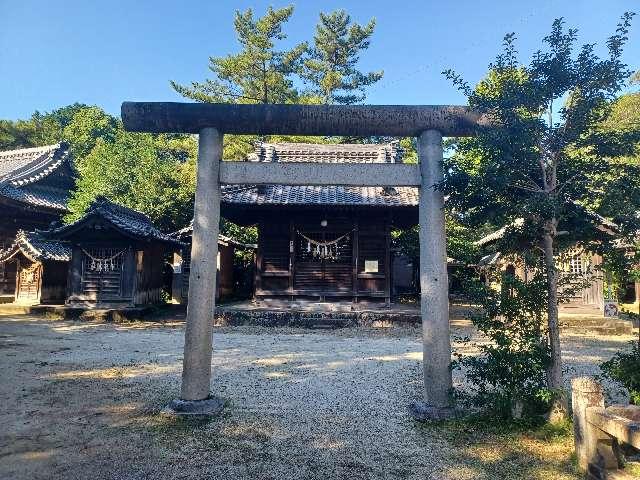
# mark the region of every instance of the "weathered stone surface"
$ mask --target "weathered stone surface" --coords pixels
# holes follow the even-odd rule
[[[369,311],[361,312],[307,312],[298,310],[280,311],[263,308],[247,310],[228,308],[218,308],[215,317],[215,326],[247,326],[280,327],[323,328],[368,327],[380,328],[414,326],[421,324],[421,317],[417,314],[397,313],[380,311],[376,312]]]
[[[587,421],[587,409],[591,407],[597,407],[604,408],[604,393],[600,384],[593,377],[579,377],[572,380],[572,403],[574,427],[575,446],[578,465],[581,470],[587,471],[589,463],[593,461],[597,458],[597,438]]]
[[[446,264],[446,241],[443,209],[444,205],[443,192],[434,188],[443,180],[443,149],[441,132],[430,130],[422,133],[418,139],[418,152],[422,177],[422,185],[420,189],[419,219],[421,308],[423,336],[424,400],[429,406],[437,408],[446,408],[450,406],[451,399],[449,394],[452,384],[450,365],[451,361],[451,353],[449,321],[448,280]]]
[[[215,310],[215,297],[220,209],[220,186],[218,181],[219,167],[222,156],[223,135],[214,128],[205,128],[200,133],[197,172],[197,184],[194,211],[191,260],[186,324],[181,396],[181,400],[203,400],[209,397],[211,373],[212,340],[213,326],[211,320]]]
[[[130,307],[103,309],[99,309],[89,306],[85,307],[81,306],[53,305],[34,305],[32,306],[9,303],[7,304],[0,304],[0,315],[41,315],[46,318],[60,320],[77,320],[91,322],[107,322],[120,323],[147,320],[154,321],[152,316],[157,310],[152,306]]]
[[[126,130],[144,132],[170,132],[197,133],[203,128],[214,127],[223,133],[240,134],[260,134],[316,135],[320,136],[335,135],[370,136],[374,135],[397,136],[416,136],[429,129],[439,130],[444,136],[466,136],[473,135],[479,123],[484,120],[464,106],[448,105],[321,105],[231,104],[157,102],[123,102],[120,113]]]
[[[406,164],[362,163],[322,163],[294,162],[281,163],[273,162],[229,162],[225,161],[220,164],[220,183],[225,184],[274,185],[284,184],[288,185],[331,186],[335,185],[352,186],[388,186],[392,187],[417,186],[421,185],[421,178],[420,171],[417,165]]]

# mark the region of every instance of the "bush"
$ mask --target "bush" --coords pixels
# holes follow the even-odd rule
[[[545,372],[550,362],[550,354],[544,324],[544,315],[546,303],[546,285],[542,274],[537,274],[526,283],[511,275],[506,275],[502,278],[500,291],[494,290],[477,281],[472,281],[466,286],[470,299],[482,307],[482,312],[471,316],[471,321],[490,342],[473,344],[481,351],[479,356],[459,356],[453,367],[465,368],[468,381],[473,385],[471,394],[457,393],[461,400],[474,404],[494,414],[513,419],[535,416],[546,412],[553,393],[547,389]],[[469,344],[470,340],[466,338],[465,343]]]
[[[640,405],[640,342],[631,342],[631,350],[626,352],[619,352],[612,358],[608,361],[603,363],[600,367],[605,376],[619,383],[629,391],[632,404]]]

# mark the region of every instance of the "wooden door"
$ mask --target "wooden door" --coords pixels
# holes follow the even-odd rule
[[[123,299],[122,285],[123,275],[123,265],[126,253],[126,249],[113,248],[89,248],[83,250],[82,275],[82,293],[85,298],[99,302],[108,301],[119,301]]]
[[[325,242],[333,240],[347,234],[347,236],[338,243],[335,257],[325,258],[314,254],[314,246],[300,234],[296,234],[294,288],[297,293],[340,294],[352,293],[353,280],[352,269],[353,234],[346,229],[317,229],[302,232],[306,236],[314,240]]]
[[[41,262],[31,262],[26,259],[18,262],[16,285],[16,303],[25,304],[37,304],[40,300],[42,281],[42,275],[43,267]]]

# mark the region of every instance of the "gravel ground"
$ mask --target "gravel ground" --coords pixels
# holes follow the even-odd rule
[[[49,321],[33,317],[0,317],[0,399],[0,479],[201,479],[307,479],[392,479],[577,478],[570,465],[571,438],[539,437],[530,433],[492,435],[465,423],[426,426],[413,422],[406,413],[407,404],[421,395],[421,344],[419,330],[347,329],[332,331],[243,327],[216,329],[214,340],[214,391],[228,402],[223,415],[210,421],[172,419],[158,414],[159,409],[179,393],[184,328],[181,323],[112,325]],[[569,375],[597,374],[597,364],[611,356],[631,337],[563,336],[563,349]],[[474,333],[459,321],[453,329],[455,335]],[[453,380],[458,386],[463,381],[458,374]]]

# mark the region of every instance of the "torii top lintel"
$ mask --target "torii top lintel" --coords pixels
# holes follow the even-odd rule
[[[271,104],[226,104],[159,102],[123,102],[121,112],[125,129],[130,131],[160,133],[166,132],[181,133],[197,133],[205,127],[215,127],[223,133],[238,134],[251,134],[316,135],[320,136],[337,135],[366,136],[378,135],[393,136],[419,136],[424,130],[437,129],[444,137],[471,136],[482,122],[481,117],[467,107],[454,105],[313,105]]]

